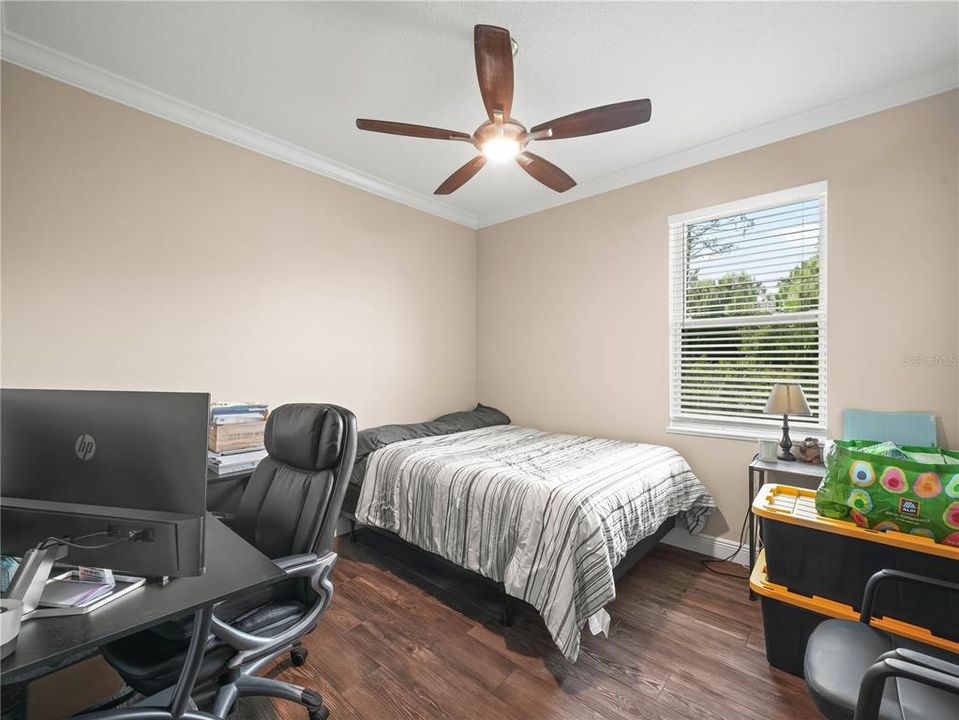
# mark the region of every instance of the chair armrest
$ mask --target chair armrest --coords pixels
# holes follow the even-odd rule
[[[316,554],[312,553],[305,553],[303,554],[287,556],[272,560],[277,566],[284,570],[292,569],[302,565],[306,565],[315,562],[318,558]]]
[[[959,675],[954,674],[903,660],[886,656],[871,666],[864,675],[860,685],[854,720],[878,720],[883,693],[886,680],[895,677],[900,677],[954,694],[959,695]],[[926,656],[921,656],[925,659],[933,659]]]
[[[867,583],[865,588],[860,616],[860,622],[868,624],[871,619],[877,591],[879,585],[888,580],[896,580],[935,587],[959,593],[959,583],[951,582],[925,576],[895,570],[883,569],[873,575]]]
[[[934,670],[955,676],[959,679],[959,664],[954,663],[920,652],[906,648],[896,648],[880,656],[879,660],[883,660],[889,658],[897,659]]]
[[[331,550],[320,556],[312,553],[295,555],[274,559],[274,563],[283,570],[287,578],[306,577],[313,578],[312,587],[320,595],[327,589],[316,582],[320,579],[329,576],[338,558],[337,554]],[[332,584],[329,589],[332,594]]]
[[[329,606],[333,593],[333,585],[330,575],[338,557],[335,552],[328,552],[321,556],[310,554],[290,556],[273,561],[283,569],[287,578],[301,577],[310,579],[311,586],[317,596],[316,602],[296,624],[281,633],[271,636],[259,636],[241,631],[213,615],[211,632],[220,640],[238,651],[228,664],[230,668],[238,667],[260,656],[272,653],[277,649],[290,644],[310,630]]]

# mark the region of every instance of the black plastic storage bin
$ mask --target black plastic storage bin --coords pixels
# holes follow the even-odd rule
[[[786,672],[802,677],[804,673],[803,663],[807,641],[813,630],[828,617],[787,603],[773,598],[760,596],[764,629],[766,656],[769,664]]]
[[[760,598],[764,629],[766,655],[769,665],[802,677],[805,652],[808,638],[820,622],[832,618],[855,622],[860,620],[859,613],[850,606],[817,596],[809,597],[792,592],[780,585],[771,582],[768,576],[767,549],[763,549],[750,575],[750,587]],[[869,625],[892,635],[895,645],[932,647],[959,657],[959,644],[936,636],[923,626],[904,623],[893,619],[873,616]]]
[[[860,609],[865,585],[872,575],[882,569],[893,569],[955,582],[959,582],[959,549],[934,543],[930,540],[900,533],[886,533],[860,528],[852,523],[820,517],[815,513],[814,491],[780,485],[767,485],[759,492],[753,506],[754,514],[759,515],[769,583],[783,586],[791,592],[809,597],[818,596]],[[890,581],[881,586],[876,598],[875,613],[926,628],[939,637],[959,642],[959,597],[937,588]]]

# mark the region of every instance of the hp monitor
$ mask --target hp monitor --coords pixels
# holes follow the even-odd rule
[[[21,556],[48,538],[61,539],[69,563],[106,568],[140,576],[182,576],[203,574],[203,545],[206,496],[207,430],[209,415],[209,394],[198,393],[5,389],[0,392],[0,553]]]

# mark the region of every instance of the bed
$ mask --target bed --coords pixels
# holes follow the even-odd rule
[[[608,631],[609,617],[604,607],[615,598],[616,567],[634,562],[676,522],[691,532],[699,532],[716,504],[679,453],[668,447],[552,433],[514,425],[499,411],[479,406],[485,417],[461,424],[436,421],[412,426],[391,426],[360,445],[360,458],[346,510],[352,511],[356,521],[395,535],[416,546],[503,585],[507,594],[530,604],[540,613],[552,637],[566,658],[576,661],[582,628],[588,623],[593,632]]]

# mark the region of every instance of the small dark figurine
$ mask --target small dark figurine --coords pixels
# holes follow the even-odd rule
[[[819,443],[815,438],[807,437],[803,442],[799,451],[801,461],[808,464],[821,464],[822,461]]]

